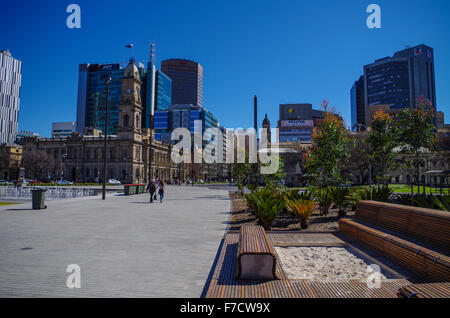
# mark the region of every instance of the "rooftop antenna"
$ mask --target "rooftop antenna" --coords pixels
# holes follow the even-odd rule
[[[155,64],[156,62],[156,52],[155,54],[156,49],[156,45],[153,40],[152,43],[150,45],[150,63]]]

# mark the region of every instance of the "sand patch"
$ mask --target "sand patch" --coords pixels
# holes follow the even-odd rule
[[[367,270],[370,263],[359,257],[346,248],[334,247],[275,247],[283,267],[289,279],[304,279],[319,282],[330,282],[354,280],[365,281],[370,274]],[[385,280],[386,276],[381,273],[381,280]]]

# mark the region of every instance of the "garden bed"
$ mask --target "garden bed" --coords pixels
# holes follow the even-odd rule
[[[328,215],[321,216],[317,207],[309,220],[309,225],[307,229],[300,229],[300,223],[298,218],[286,212],[281,212],[271,226],[271,230],[276,231],[296,231],[296,230],[304,232],[333,232],[338,231],[338,209],[330,209]],[[239,230],[241,225],[253,225],[258,224],[258,220],[254,214],[252,214],[245,201],[239,193],[230,192],[230,197],[232,201],[232,213],[231,222],[229,230]],[[354,215],[354,211],[347,210],[346,218],[352,218]]]

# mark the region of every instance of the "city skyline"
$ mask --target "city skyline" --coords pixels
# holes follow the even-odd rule
[[[446,123],[450,116],[450,93],[447,89],[450,77],[444,70],[450,69],[450,44],[443,40],[450,29],[448,18],[448,1],[411,1],[407,13],[400,1],[378,1],[382,11],[382,28],[370,30],[365,25],[367,1],[354,1],[345,4],[323,1],[314,4],[297,1],[288,2],[280,6],[275,2],[260,3],[248,0],[242,3],[194,1],[188,4],[177,1],[152,2],[130,1],[131,12],[125,13],[118,3],[77,1],[81,8],[81,30],[69,29],[65,26],[67,2],[56,5],[47,3],[29,4],[26,11],[11,3],[7,3],[1,15],[12,31],[2,34],[2,49],[9,49],[14,57],[22,61],[22,74],[21,103],[19,115],[19,130],[33,131],[45,136],[50,136],[52,122],[74,121],[76,117],[78,65],[85,62],[104,63],[119,61],[125,63],[132,54],[138,61],[147,62],[151,40],[156,42],[157,66],[163,59],[184,58],[197,61],[203,66],[204,76],[203,105],[215,113],[221,125],[229,127],[252,127],[253,95],[259,95],[259,118],[267,113],[272,123],[278,121],[278,105],[290,103],[310,103],[317,109],[324,98],[341,113],[348,127],[351,122],[349,89],[363,71],[363,66],[409,46],[424,44],[434,48],[435,56],[437,109],[446,112]],[[430,17],[429,22],[411,32],[407,24],[413,21],[423,21],[423,16]],[[133,43],[135,47],[131,50],[125,48],[126,43]],[[107,14],[99,16],[92,14],[102,10]],[[319,21],[312,19],[320,12],[322,17]],[[325,3],[327,8],[326,12],[319,11]],[[19,28],[25,22],[30,28]],[[110,21],[122,20],[116,25]],[[28,50],[31,44],[37,50]]]

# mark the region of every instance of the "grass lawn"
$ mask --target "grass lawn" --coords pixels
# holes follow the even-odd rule
[[[19,203],[11,202],[0,202],[0,206],[14,205]]]

